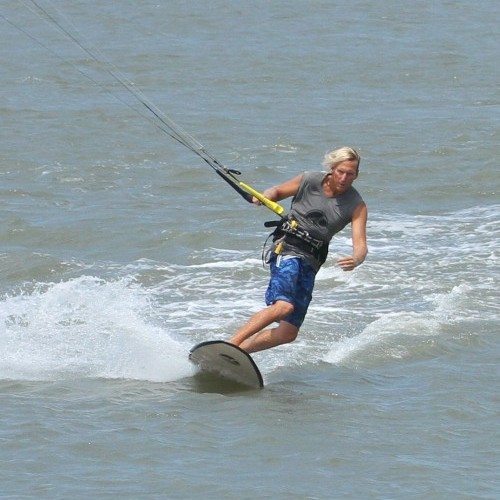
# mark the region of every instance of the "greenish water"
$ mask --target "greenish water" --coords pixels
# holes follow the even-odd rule
[[[341,273],[334,258],[349,251],[349,230],[334,239],[330,258],[318,275],[313,304],[295,344],[254,355],[267,385],[263,391],[225,393],[196,381],[186,355],[194,342],[227,337],[253,312],[262,307],[268,273],[259,260],[270,212],[244,203],[197,157],[133,112],[134,99],[78,46],[39,17],[32,2],[16,2],[0,8],[2,58],[0,118],[0,367],[2,498],[372,498],[498,498],[498,411],[499,353],[498,290],[499,184],[498,167],[499,119],[497,2],[444,3],[330,2],[94,2],[73,1],[50,4],[161,109],[210,149],[223,163],[243,171],[243,179],[260,190],[319,165],[326,149],[347,144],[360,148],[363,158],[357,186],[369,206],[369,258],[355,273]],[[6,18],[45,44],[45,48],[7,22]]]

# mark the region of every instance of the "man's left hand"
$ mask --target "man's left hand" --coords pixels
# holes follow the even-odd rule
[[[337,260],[337,264],[340,266],[343,271],[352,271],[358,264],[358,262],[354,257],[350,256],[345,256],[347,257],[342,257]]]

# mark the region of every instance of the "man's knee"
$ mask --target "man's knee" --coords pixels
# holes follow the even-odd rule
[[[290,343],[296,340],[298,333],[298,329],[288,329],[282,333],[282,338],[284,343]]]
[[[280,344],[284,344],[289,343],[295,341],[298,335],[299,329],[294,325],[285,321],[281,321],[279,326],[273,330],[273,334],[277,340],[278,339]]]
[[[294,309],[294,305],[290,303],[282,300],[278,300],[271,306],[275,308],[280,319],[284,318],[288,316],[293,313]]]

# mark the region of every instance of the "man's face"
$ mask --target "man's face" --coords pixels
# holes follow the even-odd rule
[[[351,186],[354,181],[358,175],[357,166],[358,168],[358,160],[348,160],[338,164],[337,166],[332,169],[332,176],[334,185],[337,192],[342,193],[346,192]]]

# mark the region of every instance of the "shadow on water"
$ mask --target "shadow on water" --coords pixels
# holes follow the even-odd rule
[[[185,383],[185,389],[201,393],[216,393],[226,395],[232,394],[253,393],[259,392],[262,389],[250,387],[228,379],[212,374],[204,372],[200,372],[191,377],[187,378],[182,381]]]

